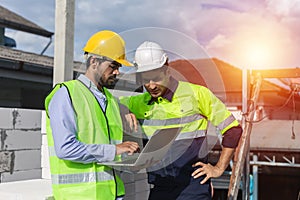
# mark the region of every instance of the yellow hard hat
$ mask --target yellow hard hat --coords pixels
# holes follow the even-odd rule
[[[97,55],[102,56],[104,56],[113,60],[123,65],[128,66],[132,66],[133,64],[126,60],[125,53],[125,43],[121,36],[116,33],[112,31],[106,30],[95,33],[95,34],[90,37],[90,38],[83,49],[86,52]]]

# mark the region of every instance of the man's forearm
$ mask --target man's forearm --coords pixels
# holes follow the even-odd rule
[[[223,147],[222,150],[220,157],[216,165],[216,167],[220,168],[224,172],[229,164],[231,159],[232,158],[235,151],[235,148],[233,148]]]

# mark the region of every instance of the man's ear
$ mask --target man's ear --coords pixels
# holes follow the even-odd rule
[[[170,69],[168,66],[165,72],[165,76],[169,78],[170,78],[171,74]]]
[[[96,69],[96,67],[98,63],[97,59],[93,57],[90,59],[90,67],[91,65],[92,69]]]

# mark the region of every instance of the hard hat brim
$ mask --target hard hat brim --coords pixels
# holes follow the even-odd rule
[[[135,66],[133,64],[128,61],[124,59],[116,59],[115,61],[123,65],[128,66]]]
[[[167,60],[167,56],[164,56],[163,61],[161,63],[148,65],[138,66],[136,72],[136,73],[140,73],[154,70],[158,69],[164,66]]]
[[[162,67],[164,65],[147,65],[149,66],[145,66],[137,68],[136,73],[141,73],[150,71],[158,69]]]

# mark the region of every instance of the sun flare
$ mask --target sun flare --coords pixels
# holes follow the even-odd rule
[[[264,42],[248,42],[250,43],[244,46],[243,57],[245,63],[247,63],[248,67],[253,68],[267,68],[275,57],[274,57],[276,54],[276,49],[275,49],[273,44],[268,43]]]

